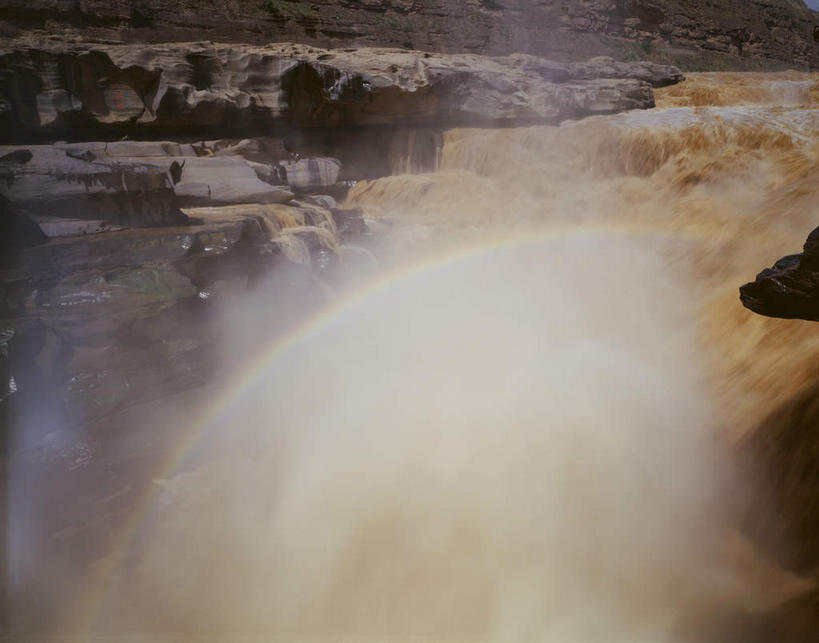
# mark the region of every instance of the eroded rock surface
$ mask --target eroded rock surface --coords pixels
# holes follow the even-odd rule
[[[651,86],[663,86],[683,79],[677,68],[649,63],[618,63],[606,58],[580,64],[560,63],[521,54],[495,58],[470,54],[436,54],[388,49],[326,50],[286,43],[264,46],[181,43],[132,46],[65,42],[53,40],[0,42],[0,94],[3,99],[2,122],[7,139],[93,132],[148,137],[164,134],[255,133],[292,128],[326,128],[397,125],[507,125],[536,122],[549,123],[564,119],[654,106]]]

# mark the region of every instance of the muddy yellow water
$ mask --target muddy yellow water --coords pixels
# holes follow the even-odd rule
[[[762,416],[818,375],[819,334],[810,322],[763,319],[740,307],[737,288],[782,256],[800,251],[807,233],[819,224],[819,76],[788,71],[780,74],[692,73],[684,83],[656,91],[657,108],[550,127],[497,130],[452,130],[445,135],[440,171],[428,174],[394,176],[356,185],[349,202],[362,206],[373,217],[386,217],[398,226],[409,253],[436,241],[435,229],[455,230],[460,236],[502,236],[518,229],[562,227],[609,228],[631,235],[662,233],[678,241],[666,244],[666,260],[687,284],[686,305],[697,312],[698,328],[723,433],[732,439],[753,427]]]
[[[108,556],[91,572],[81,609],[72,610],[75,631],[178,633],[253,640],[536,641],[559,643],[705,642],[712,627],[729,616],[766,610],[814,585],[779,569],[742,536],[734,523],[730,447],[782,401],[816,378],[819,350],[817,325],[758,317],[741,307],[737,288],[782,255],[798,251],[808,232],[819,223],[819,86],[814,75],[692,74],[684,84],[656,91],[658,108],[547,127],[446,131],[436,172],[392,176],[356,184],[347,201],[363,208],[384,245],[380,281],[340,294],[335,304],[273,349],[260,347],[260,361],[226,385],[219,402],[196,420],[185,450],[195,443],[204,462],[180,469],[182,450],[157,475],[153,491]],[[251,335],[259,321],[240,307],[227,312],[225,325]]]

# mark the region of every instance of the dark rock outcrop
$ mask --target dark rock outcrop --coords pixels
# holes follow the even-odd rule
[[[740,287],[740,297],[744,306],[759,314],[773,317],[819,321],[819,227],[809,234],[802,253],[787,256],[780,259],[771,267],[760,272],[754,281]]]
[[[54,137],[153,138],[163,135],[213,137],[261,135],[301,128],[346,128],[370,126],[419,126],[508,125],[530,123],[552,123],[565,119],[654,106],[652,88],[681,81],[678,68],[648,63],[616,63],[606,58],[579,64],[564,64],[520,54],[496,58],[467,54],[442,55],[391,49],[327,50],[292,44],[261,46],[196,43],[142,45],[77,44],[52,40],[34,42],[29,39],[0,43],[0,92],[4,106],[0,118],[4,140],[27,141]],[[73,160],[94,162],[78,153]]]
[[[648,59],[682,65],[689,69],[751,69],[819,66],[819,46],[813,38],[818,16],[799,0],[368,0],[313,0],[309,3],[290,0],[199,0],[193,4],[163,0],[0,0],[1,32],[10,36],[37,29],[45,35],[60,33],[63,38],[115,42],[152,42],[206,40],[263,44],[290,40],[325,47],[361,47],[384,46],[445,52],[463,52],[497,55],[521,52],[563,60],[582,60],[600,54],[623,60]],[[194,50],[191,55],[199,85],[204,87],[214,70],[207,58],[201,59]]]

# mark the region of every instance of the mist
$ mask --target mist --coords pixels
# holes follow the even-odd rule
[[[300,339],[288,345],[200,436],[185,471],[154,482],[162,487],[150,512],[121,546],[119,571],[104,579],[107,598],[95,626],[102,630],[318,639],[413,640],[674,641],[716,601],[747,604],[749,591],[719,559],[726,525],[708,402],[700,383],[691,318],[679,285],[667,276],[651,243],[585,234],[556,238],[530,238],[468,251],[451,249],[441,261],[397,268],[396,276],[354,296]]]
[[[311,205],[312,218],[266,206],[269,240],[283,255],[250,278],[216,281],[212,289],[193,290],[198,322],[215,329],[207,358],[190,363],[207,371],[191,390],[163,392],[161,377],[147,396],[96,421],[86,433],[48,418],[49,406],[32,403],[14,428],[27,442],[8,467],[14,524],[9,531],[10,574],[23,628],[58,613],[53,631],[75,639],[378,641],[748,643],[748,637],[711,635],[724,620],[765,614],[814,584],[778,568],[740,534],[741,515],[754,488],[733,466],[735,440],[815,377],[816,347],[812,328],[752,316],[737,302],[736,285],[759,266],[800,242],[816,204],[815,79],[789,72],[773,76],[699,74],[684,85],[657,91],[659,109],[536,127],[448,130],[441,135],[435,172],[386,176],[353,184],[342,207],[362,207],[360,236],[343,239],[330,210]],[[190,315],[149,330],[185,346]],[[763,525],[772,508],[758,507]]]
[[[354,185],[347,202],[364,207],[378,243],[370,250],[340,246],[340,276],[322,285],[327,303],[307,316],[284,314],[299,297],[281,276],[213,305],[220,332],[214,348],[224,377],[190,404],[165,403],[153,417],[137,418],[141,433],[180,431],[191,437],[167,448],[141,503],[81,585],[82,610],[65,609],[66,631],[93,634],[295,640],[672,642],[746,640],[711,633],[732,616],[768,610],[811,586],[768,562],[737,530],[750,485],[733,469],[732,443],[813,372],[811,350],[788,352],[790,378],[780,382],[783,343],[812,346],[808,327],[779,331],[772,321],[746,315],[736,302],[735,284],[774,247],[790,248],[804,226],[815,190],[792,181],[815,164],[815,149],[795,132],[812,123],[812,111],[797,104],[774,117],[759,110],[790,74],[762,82],[704,76],[659,96],[673,109],[608,117],[556,127],[449,131],[443,136],[442,167],[434,173],[393,176]],[[696,110],[685,103],[715,96],[728,107]]]

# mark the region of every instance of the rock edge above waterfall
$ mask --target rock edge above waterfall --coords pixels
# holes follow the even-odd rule
[[[557,122],[566,119],[654,106],[652,87],[674,84],[684,78],[676,67],[644,62],[622,63],[603,57],[583,63],[559,63],[521,53],[497,58],[471,54],[438,54],[392,49],[322,49],[285,42],[263,46],[204,43],[174,43],[139,45],[72,43],[56,40],[0,40],[0,130],[5,141],[54,140],[58,135],[91,141],[90,136],[155,138],[158,134],[191,135],[215,133],[219,136],[258,133],[269,135],[272,128],[332,128],[383,125],[508,125]]]

